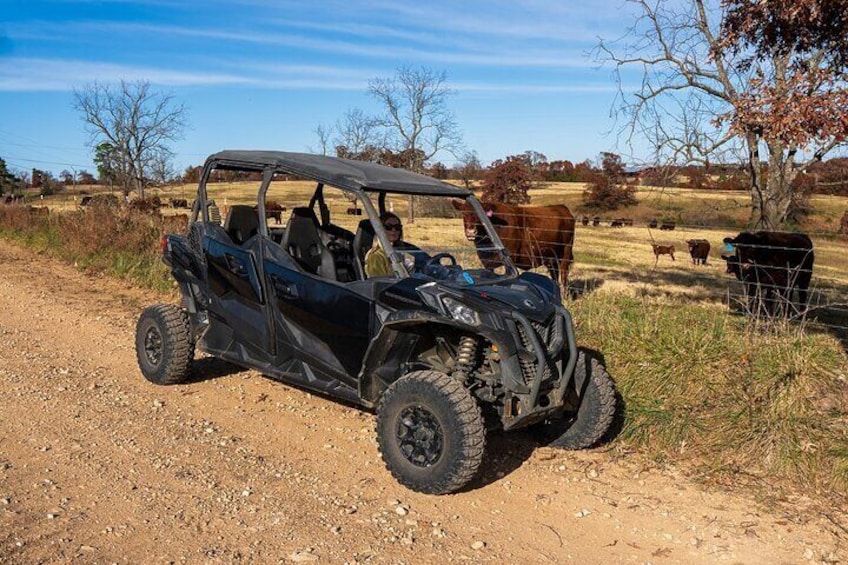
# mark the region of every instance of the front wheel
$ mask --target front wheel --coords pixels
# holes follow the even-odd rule
[[[155,384],[165,385],[183,382],[188,377],[190,365],[194,355],[194,344],[191,338],[191,331],[188,316],[181,308],[173,305],[157,305],[146,308],[139,317],[136,330],[136,348],[138,363],[144,377]]]
[[[617,400],[614,382],[604,367],[597,358],[580,350],[575,368],[575,372],[566,394],[567,404],[575,408],[565,410],[561,417],[552,420],[543,425],[542,431],[545,438],[550,440],[548,446],[572,450],[588,448],[599,442],[612,426],[616,410]]]
[[[480,409],[470,393],[460,382],[439,371],[416,371],[408,374],[391,385],[384,394],[377,409],[377,435],[380,451],[387,468],[398,482],[415,491],[430,494],[446,494],[456,491],[468,483],[477,472],[482,461],[485,445],[485,430]]]

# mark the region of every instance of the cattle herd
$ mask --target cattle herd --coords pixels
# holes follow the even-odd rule
[[[807,310],[809,287],[813,273],[814,255],[812,240],[806,234],[764,231],[743,233],[724,239],[724,249],[721,257],[726,263],[726,273],[734,275],[742,284],[748,313],[782,316],[801,314]],[[574,218],[566,206],[518,207],[484,202],[484,208],[496,231],[517,267],[527,269],[544,265],[563,288],[567,281],[568,270],[573,260]],[[492,245],[481,225],[476,224],[468,204],[454,203],[462,211],[467,239],[474,241],[482,264],[488,267],[493,255],[485,249]],[[686,243],[693,265],[706,267],[712,246],[707,239],[686,239]],[[660,256],[667,255],[674,262],[675,245],[657,243],[652,239],[651,244],[656,266]],[[675,222],[651,220],[647,227],[670,231],[676,228]],[[584,215],[579,222],[584,226],[600,226],[602,219],[597,216],[591,219]],[[610,227],[632,226],[634,221],[624,218],[609,220]],[[841,220],[840,230],[848,236],[848,211]]]

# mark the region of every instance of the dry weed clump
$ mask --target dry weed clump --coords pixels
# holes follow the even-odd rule
[[[160,257],[161,221],[157,216],[131,211],[116,207],[93,207],[88,209],[40,216],[31,215],[22,207],[0,207],[0,233],[29,245],[46,251],[55,256],[93,272],[102,272],[131,279],[147,287],[162,290],[171,289],[172,284]]]

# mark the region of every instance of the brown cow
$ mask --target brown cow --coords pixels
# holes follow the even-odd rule
[[[708,240],[704,239],[694,239],[686,241],[694,265],[699,265],[697,264],[706,265],[710,250],[710,244]]]
[[[46,206],[33,206],[29,205],[26,209],[29,214],[33,216],[45,216],[49,215],[49,208]]]
[[[657,265],[658,259],[660,255],[666,254],[671,257],[672,261],[675,261],[674,254],[675,249],[673,245],[659,245],[655,243],[651,243],[655,257],[655,266]]]
[[[516,267],[526,270],[541,266],[547,267],[553,280],[558,282],[562,289],[566,288],[568,272],[573,261],[573,242],[576,219],[565,205],[537,206],[515,206],[499,203],[481,203]],[[491,262],[481,248],[491,245],[483,225],[479,224],[477,217],[467,202],[454,200],[453,204],[456,209],[462,211],[466,237],[475,242],[481,262],[488,267]]]
[[[267,220],[273,218],[278,225],[282,222],[282,212],[286,211],[286,207],[280,204],[274,200],[267,200],[265,203],[265,215]],[[254,205],[254,210],[258,209]]]

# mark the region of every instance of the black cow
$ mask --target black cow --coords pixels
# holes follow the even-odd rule
[[[676,226],[675,222],[674,222],[668,221],[670,222],[664,222],[660,224],[659,229],[661,230],[670,231],[674,230]]]
[[[589,217],[584,215],[581,220],[581,224],[584,226],[588,226],[590,221]]]
[[[697,264],[706,265],[710,250],[710,244],[708,240],[704,239],[694,239],[686,241],[694,265],[699,265]]]
[[[797,291],[798,297],[797,312],[805,312],[807,307],[808,290],[813,270],[814,256],[812,240],[806,234],[794,233],[761,231],[756,233],[743,232],[733,238],[724,238],[726,249],[734,255],[721,255],[727,263],[727,272],[735,275],[744,285],[749,311],[753,313],[763,312],[769,315],[788,313],[788,306],[792,303],[793,291]]]

